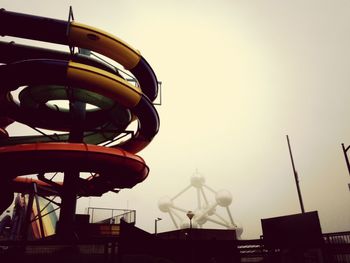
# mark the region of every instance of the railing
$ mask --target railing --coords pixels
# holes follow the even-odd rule
[[[326,244],[350,244],[350,231],[345,231],[347,232],[343,232],[329,233],[323,234],[324,240]]]
[[[327,233],[323,234],[324,243],[324,247],[322,249],[323,252],[310,250],[310,254],[320,253],[323,254],[324,262],[329,263],[350,263],[350,231],[345,232]],[[237,248],[240,254],[241,262],[262,262],[262,260],[269,262],[269,258],[273,257],[276,262],[282,262],[281,254],[282,250],[277,249],[273,251],[264,248],[263,239],[258,239],[256,240],[237,240],[236,242]],[[317,258],[313,261],[311,260],[310,262],[319,262]]]
[[[240,256],[240,262],[262,262],[266,254],[266,250],[264,250],[264,247],[261,239],[257,239],[253,240],[236,240],[235,243],[239,252]]]
[[[94,223],[115,224],[120,224],[120,220],[122,219],[128,223],[135,223],[136,221],[136,210],[121,209],[99,208],[94,207],[90,207],[86,210],[90,218],[90,223]]]
[[[329,260],[332,262],[339,263],[347,262],[346,263],[350,262],[350,232],[348,231],[346,232],[328,233],[323,235],[326,247],[326,251],[329,256]]]

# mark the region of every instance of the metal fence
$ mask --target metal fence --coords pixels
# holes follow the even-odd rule
[[[136,210],[121,209],[101,208],[94,207],[90,207],[86,210],[89,216],[90,223],[95,223],[116,224],[120,224],[120,220],[122,219],[128,223],[135,223],[136,221]]]
[[[350,263],[350,232],[348,231],[346,232],[328,233],[323,235],[326,249],[329,256],[329,260],[333,263]]]
[[[303,257],[306,262],[339,263],[350,263],[350,231],[346,232],[340,232],[323,234],[324,244],[323,248],[308,249],[303,252]],[[236,243],[241,257],[240,262],[286,262],[288,255],[288,250],[279,249],[269,250],[264,247],[263,238],[262,239],[252,240],[237,240]]]

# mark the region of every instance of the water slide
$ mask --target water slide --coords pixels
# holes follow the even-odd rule
[[[124,188],[131,188],[142,181],[148,176],[149,168],[141,157],[136,154],[147,146],[158,132],[159,126],[159,117],[153,103],[158,93],[157,79],[151,67],[140,52],[115,36],[96,28],[70,20],[66,21],[13,12],[0,9],[0,35],[59,44],[66,47],[68,52],[34,46],[0,41],[0,162],[1,166],[0,183],[0,213],[9,206],[10,195],[14,192],[25,192],[28,186],[34,182],[45,190],[42,195],[59,194],[62,184],[49,180],[44,174],[62,172],[67,176],[71,173],[87,172],[92,174],[87,178],[78,177],[77,192],[78,196],[99,196],[106,192]],[[16,121],[37,129],[51,130],[52,134],[15,136],[10,136],[6,130],[7,126]],[[115,67],[102,60],[74,51],[77,49],[90,51],[108,58],[122,66],[135,77],[135,82],[127,81]],[[58,106],[57,100],[69,102],[69,108]],[[130,134],[127,127],[136,122],[137,129]],[[38,179],[29,179],[24,176],[38,173]]]

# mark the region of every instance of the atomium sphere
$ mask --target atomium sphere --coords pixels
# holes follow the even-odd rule
[[[229,206],[232,202],[232,197],[231,193],[227,190],[221,190],[217,192],[215,197],[216,199],[217,204],[223,207],[225,207]]]
[[[205,181],[205,179],[201,174],[197,173],[195,174],[191,177],[191,185],[196,188],[200,188],[204,185]]]
[[[164,212],[169,212],[171,207],[173,206],[172,200],[169,197],[165,196],[167,197],[162,197],[158,202],[158,206],[161,211]]]
[[[197,224],[202,225],[206,223],[208,219],[208,215],[205,211],[201,209],[201,210],[196,211],[194,219],[196,223],[199,223]]]
[[[217,209],[213,206],[208,212],[208,216],[211,216],[215,214],[216,210]]]
[[[187,220],[183,220],[180,224],[180,229],[185,229],[190,227],[190,222]]]
[[[180,229],[183,229],[190,228],[191,224],[190,225],[190,221],[187,217],[187,219],[183,219],[180,224]],[[192,228],[198,228],[198,224],[193,218],[192,221]]]
[[[236,236],[239,240],[240,239],[243,232],[243,227],[241,226],[239,226],[235,229],[236,233]]]
[[[211,216],[215,214],[216,210],[215,205],[216,207],[216,203],[214,204],[215,203],[212,203],[204,208],[207,209],[209,206],[210,208],[207,213],[209,217],[210,216]]]

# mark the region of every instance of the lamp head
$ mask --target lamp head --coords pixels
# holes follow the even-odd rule
[[[188,211],[186,215],[187,215],[187,217],[191,220],[194,216],[195,215],[192,211]]]

